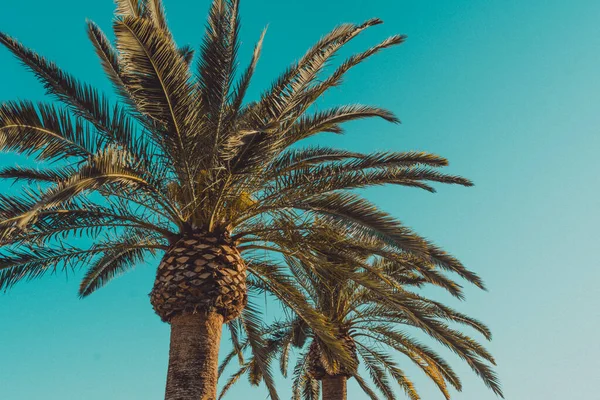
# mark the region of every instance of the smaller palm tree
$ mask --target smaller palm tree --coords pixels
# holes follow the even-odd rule
[[[321,391],[323,400],[345,399],[347,380],[353,377],[370,399],[378,399],[377,395],[359,368],[361,363],[375,386],[387,399],[397,399],[393,386],[394,381],[412,400],[421,399],[412,382],[391,354],[403,354],[416,365],[431,379],[446,398],[451,398],[447,387],[451,386],[460,391],[462,386],[459,378],[450,365],[437,353],[397,327],[401,325],[417,328],[453,351],[465,361],[494,393],[503,396],[498,379],[490,365],[496,365],[493,356],[475,340],[450,327],[447,323],[458,323],[473,328],[490,341],[491,333],[485,325],[440,303],[419,295],[410,290],[429,283],[444,287],[457,297],[462,297],[460,286],[428,266],[416,257],[405,254],[388,254],[388,258],[368,256],[375,243],[346,239],[335,243],[326,240],[318,255],[319,261],[288,257],[286,261],[296,276],[297,281],[316,308],[329,319],[341,344],[352,356],[353,362],[341,361],[334,370],[322,355],[329,352],[328,345],[315,336],[303,319],[293,315],[264,329],[267,356],[261,358],[273,361],[278,358],[281,374],[287,376],[291,347],[302,349],[293,371],[293,399],[318,400]],[[262,380],[253,356],[245,362],[241,354],[248,344],[244,341],[236,346],[221,364],[221,373],[237,353],[241,362],[239,370],[229,378],[221,393],[221,398],[242,375],[248,374],[251,383],[257,384]],[[252,285],[255,289],[269,290],[259,285]]]

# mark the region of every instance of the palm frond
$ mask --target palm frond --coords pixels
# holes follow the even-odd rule
[[[225,137],[226,118],[228,97],[234,80],[237,54],[239,46],[238,40],[239,30],[239,0],[214,0],[210,8],[208,23],[203,41],[198,65],[197,78],[200,89],[200,105],[203,113],[209,116],[209,127],[213,132],[213,148],[210,152],[213,157],[218,157],[216,153]]]
[[[375,107],[360,105],[346,105],[319,112],[313,115],[301,117],[297,122],[292,125],[286,135],[287,139],[285,143],[288,146],[300,140],[305,139],[317,133],[324,132],[343,133],[339,125],[345,122],[367,118],[378,117],[393,123],[398,123],[399,121],[390,111]]]
[[[164,32],[169,32],[164,8],[161,0],[145,0],[144,15],[148,17],[157,27],[161,28]]]
[[[387,326],[381,325],[375,325],[371,330],[368,326],[365,330],[369,330],[376,335],[375,339],[408,356],[433,380],[447,397],[444,380],[448,382],[459,391],[463,389],[459,378],[454,371],[446,361],[431,349],[412,338]],[[441,375],[440,380],[436,375]]]
[[[252,349],[253,361],[256,367],[260,372],[261,377],[265,384],[272,400],[278,400],[279,398],[276,390],[269,363],[271,355],[268,351],[266,344],[261,334],[262,326],[262,317],[252,305],[248,304],[245,309],[242,316],[242,321],[248,340],[249,345]]]
[[[371,400],[379,400],[376,393],[371,388],[365,380],[357,373],[353,375],[353,377],[357,382],[360,388],[368,395]]]
[[[222,399],[235,383],[237,383],[242,376],[248,372],[252,365],[250,361],[243,364],[235,373],[230,376],[225,384],[222,388],[219,394],[218,399]]]
[[[104,252],[102,256],[93,262],[87,271],[80,285],[79,292],[80,297],[85,297],[89,295],[105,285],[114,278],[143,261],[147,253],[155,256],[155,248],[164,246],[164,243],[160,243],[156,238],[146,232],[135,229],[128,229],[120,238],[112,239],[106,242],[101,242],[99,246],[111,246],[110,250]]]
[[[88,36],[94,47],[95,51],[99,58],[102,66],[105,73],[112,83],[116,91],[127,104],[129,104],[131,109],[136,109],[135,103],[133,101],[127,87],[124,83],[118,53],[104,33],[93,21],[87,21],[87,28]]]
[[[101,135],[115,141],[124,146],[134,154],[134,149],[128,147],[129,143],[118,141],[122,137],[132,137],[131,133],[126,131],[132,127],[124,113],[119,107],[111,107],[108,99],[91,86],[79,82],[69,74],[61,70],[56,64],[45,59],[4,33],[0,33],[0,42],[5,46],[27,66],[38,78],[43,84],[48,93],[54,95],[62,102],[68,105],[75,114],[92,123]]]
[[[102,253],[110,250],[114,248],[113,244],[104,245],[104,246],[97,245],[87,249],[78,248],[60,243],[57,246],[51,247],[46,246],[42,247],[29,247],[16,250],[6,250],[0,257],[0,290],[10,288],[20,281],[34,279],[40,277],[48,272],[56,273],[59,267],[66,272],[70,269],[79,268],[88,264],[93,258]],[[165,247],[161,245],[154,245],[144,244],[139,246],[146,249],[164,249]]]
[[[72,120],[68,112],[51,105],[40,104],[36,107],[33,103],[26,101],[19,102],[8,102],[0,105],[0,151],[14,151],[27,155],[34,155],[37,160],[54,160],[65,157],[76,157],[80,159],[85,158],[96,152],[100,145],[92,135],[89,126],[80,119]]]
[[[314,46],[296,63],[289,67],[286,71],[273,85],[270,91],[262,97],[258,107],[265,110],[270,119],[281,120],[287,117],[289,112],[302,102],[302,95],[324,67],[329,59],[345,44],[369,27],[380,24],[382,20],[372,19],[359,26],[348,24],[341,25],[324,37]]]
[[[316,393],[312,389],[313,385],[312,379],[307,375],[308,351],[304,351],[298,357],[293,371],[292,386],[292,400],[298,400],[305,399],[307,395],[312,396]],[[318,390],[316,395],[317,396],[310,400],[318,400]],[[311,390],[305,390],[310,387]]]
[[[379,390],[387,400],[396,400],[396,397],[394,393],[385,370],[380,364],[380,354],[374,350],[360,344],[357,349],[357,350],[361,357],[368,372],[369,372],[371,379]]]
[[[189,65],[192,63],[195,53],[194,49],[190,46],[183,46],[178,50],[181,56],[184,60],[187,65]]]
[[[7,179],[11,179],[17,181],[21,180],[30,183],[55,183],[59,181],[67,179],[77,170],[69,166],[58,168],[37,169],[24,167],[14,166],[16,167],[8,167],[0,169],[0,178]]]
[[[328,78],[314,87],[309,95],[312,102],[320,96],[328,89],[340,84],[344,75],[352,68],[383,49],[403,43],[406,39],[406,35],[395,35],[390,37],[379,44],[363,52],[353,56],[347,60]]]
[[[124,188],[133,187],[154,196],[161,197],[161,192],[134,169],[129,162],[127,154],[114,149],[107,149],[107,151],[94,155],[73,174],[67,179],[59,182],[42,192],[37,200],[30,209],[19,215],[15,215],[0,222],[0,226],[15,226],[21,229],[25,228],[30,222],[36,219],[39,213],[70,201],[83,192],[93,190],[97,190],[109,184],[117,184]]]
[[[117,38],[117,47],[120,52],[122,60],[121,65],[123,75],[140,110],[166,128],[166,133],[177,136],[184,136],[184,131],[193,121],[194,115],[191,104],[193,100],[192,88],[189,82],[191,78],[186,64],[179,54],[177,49],[171,41],[149,21],[143,19],[127,17],[120,21],[116,21],[114,27]],[[179,139],[174,143],[178,143],[184,139]]]
[[[339,360],[351,365],[353,361],[347,351],[331,334],[331,327],[323,316],[317,312],[308,304],[306,299],[297,288],[292,279],[288,276],[281,272],[282,268],[275,265],[269,265],[254,262],[248,266],[248,271],[257,279],[262,280],[267,286],[271,292],[275,295],[306,322],[323,343],[327,344],[326,350],[323,355],[323,360],[326,368],[334,373],[339,367]]]
[[[141,15],[143,10],[139,1],[137,0],[115,0],[116,6],[115,14],[120,17],[133,16],[137,17]]]
[[[231,94],[231,106],[233,114],[232,119],[236,117],[242,106],[245,95],[249,87],[251,79],[256,69],[262,49],[262,47],[267,30],[266,27],[262,32],[259,39],[254,48],[251,60],[245,71],[243,72]]]

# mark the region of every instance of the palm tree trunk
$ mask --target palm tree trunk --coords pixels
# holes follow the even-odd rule
[[[347,378],[344,376],[325,376],[322,380],[322,400],[346,400],[347,396]]]
[[[183,315],[175,317],[171,320],[171,334],[168,371],[165,400],[215,400],[217,392],[218,366],[218,357],[223,321],[222,315],[212,312]]]

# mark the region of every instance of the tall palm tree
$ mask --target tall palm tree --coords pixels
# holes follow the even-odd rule
[[[191,48],[177,46],[168,28],[160,0],[118,0],[114,24],[115,48],[96,24],[88,22],[88,35],[119,97],[117,104],[88,84],[82,82],[6,34],[0,34],[0,41],[26,65],[60,104],[13,101],[0,105],[0,150],[25,154],[40,163],[39,168],[9,167],[0,171],[1,178],[22,180],[24,189],[16,196],[0,195],[0,289],[6,289],[22,280],[38,278],[50,271],[87,266],[80,288],[81,297],[89,295],[115,277],[153,254],[162,254],[150,300],[157,315],[172,326],[166,399],[214,399],[217,379],[217,361],[222,325],[237,318],[247,304],[246,273],[260,277],[286,304],[304,318],[319,338],[335,349],[336,343],[324,318],[314,311],[280,270],[248,266],[241,254],[259,251],[288,254],[303,250],[305,243],[289,241],[274,222],[278,217],[307,221],[315,217],[356,230],[363,235],[384,238],[390,245],[427,259],[442,268],[454,270],[480,285],[478,278],[450,256],[395,221],[349,189],[389,183],[433,190],[426,181],[471,185],[468,180],[439,173],[435,169],[448,163],[443,157],[417,152],[364,154],[322,147],[292,148],[297,142],[321,132],[342,133],[342,123],[373,116],[397,123],[395,115],[378,107],[348,104],[313,113],[311,106],[330,88],[339,85],[347,71],[381,50],[402,43],[404,36],[393,36],[366,51],[353,55],[325,77],[323,68],[340,48],[368,28],[382,23],[376,18],[359,25],[345,23],[320,39],[306,54],[288,68],[255,102],[244,99],[258,61],[264,36],[263,31],[247,68],[236,71],[239,27],[238,0],[214,0],[210,9],[206,32],[197,58]],[[257,319],[252,308],[244,320],[246,332],[256,332]],[[93,240],[91,247],[79,247],[68,240],[81,234]],[[337,347],[338,357],[344,358],[345,349]]]
[[[491,332],[483,323],[428,298],[418,295],[414,290],[428,283],[443,287],[458,297],[462,297],[460,285],[442,275],[435,279],[423,271],[435,272],[417,258],[404,254],[368,257],[374,246],[350,239],[330,240],[337,236],[330,233],[321,237],[318,258],[307,262],[307,257],[287,257],[287,261],[298,285],[331,323],[338,341],[352,356],[350,362],[341,360],[336,371],[331,371],[324,359],[328,346],[315,335],[303,319],[290,313],[287,318],[263,329],[269,362],[279,358],[280,373],[287,376],[291,347],[302,349],[294,368],[292,388],[294,400],[318,400],[322,394],[322,400],[345,400],[347,395],[347,380],[353,377],[369,398],[378,400],[378,395],[370,386],[358,367],[362,364],[375,386],[387,400],[397,399],[393,387],[394,382],[413,400],[421,399],[413,383],[390,353],[398,353],[404,355],[430,378],[446,398],[450,399],[448,386],[461,390],[461,381],[447,361],[433,350],[398,328],[403,325],[418,329],[443,344],[461,357],[495,394],[503,396],[497,376],[488,364],[496,365],[493,356],[476,341],[447,324],[457,323],[473,328],[487,339],[491,340]],[[241,341],[224,360],[220,368],[221,374],[236,354],[241,355],[241,368],[229,378],[221,393],[222,398],[243,374],[247,374],[254,385],[263,379],[253,356],[243,361],[243,352],[248,346],[247,341]],[[260,284],[251,284],[254,289],[269,290]]]

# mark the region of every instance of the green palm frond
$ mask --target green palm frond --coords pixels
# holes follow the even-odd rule
[[[137,0],[115,0],[116,5],[116,9],[115,14],[120,17],[131,16],[140,16],[143,12],[142,3]]]
[[[363,361],[363,363],[369,374],[372,381],[380,392],[381,392],[387,400],[395,400],[396,397],[391,386],[391,383],[385,369],[382,365],[384,360],[388,359],[391,363],[392,359],[387,356],[359,343],[357,350]]]
[[[145,257],[148,253],[154,255],[157,248],[162,249],[166,247],[164,241],[161,242],[160,238],[145,231],[133,228],[126,230],[121,237],[100,243],[99,246],[111,246],[110,250],[106,251],[90,265],[80,285],[79,294],[81,297],[85,297],[102,287],[116,276],[121,274],[134,266],[143,262]]]
[[[36,245],[51,244],[52,240],[60,239],[64,240],[70,237],[77,236],[98,237],[102,231],[123,228],[134,228],[143,229],[160,235],[167,240],[176,235],[165,219],[156,218],[156,215],[149,215],[142,213],[137,213],[130,209],[117,205],[113,207],[103,207],[82,199],[78,199],[69,203],[40,212],[36,216],[35,220],[23,230],[19,230],[12,224],[0,224],[0,243],[4,246],[11,246],[15,247],[32,244]],[[4,220],[16,219],[31,210],[38,200],[37,196],[0,196],[0,214]]]
[[[348,59],[328,78],[314,87],[309,95],[314,99],[315,99],[322,95],[327,90],[332,87],[338,86],[342,81],[343,76],[352,68],[359,64],[368,58],[386,48],[403,43],[406,39],[406,35],[394,35],[375,46],[363,52],[353,56]]]
[[[260,377],[267,387],[271,399],[275,400],[279,399],[275,386],[270,366],[270,359],[272,356],[269,351],[262,335],[262,316],[258,312],[253,305],[249,304],[245,309],[241,318],[248,340],[249,346],[252,350],[252,363],[260,374]]]
[[[104,152],[93,156],[67,179],[59,181],[55,185],[40,193],[39,198],[27,212],[13,217],[0,222],[0,226],[5,226],[12,223],[19,228],[23,228],[31,221],[35,219],[39,213],[69,201],[85,191],[97,190],[106,185],[113,184],[120,185],[125,191],[128,186],[133,186],[149,194],[160,198],[161,194],[151,183],[152,178],[141,175],[135,169],[130,167],[126,153],[109,149]]]
[[[340,126],[342,123],[366,118],[379,117],[389,122],[398,123],[399,121],[390,111],[375,107],[359,105],[347,105],[333,108],[329,110],[321,111],[316,114],[302,117],[287,129],[285,141],[284,143],[286,147],[296,142],[312,136],[315,134],[323,132],[341,133],[343,132]]]
[[[8,167],[0,169],[0,178],[5,179],[11,179],[17,181],[25,181],[29,183],[56,183],[62,180],[68,179],[75,171],[75,169],[69,166],[56,168],[36,169],[16,166],[14,167]]]
[[[437,386],[447,399],[450,397],[446,383],[447,382],[460,391],[462,387],[459,379],[446,361],[430,349],[422,345],[413,339],[385,327],[380,327],[374,331],[375,333],[373,339],[385,344],[397,351],[405,355],[414,363],[420,367],[425,373]],[[387,335],[376,335],[384,331]]]
[[[263,95],[258,105],[259,109],[264,109],[271,120],[281,121],[290,117],[289,113],[298,112],[296,106],[301,105],[304,94],[329,60],[340,48],[366,29],[383,22],[377,19],[372,19],[361,25],[344,24],[340,26],[324,37],[314,46],[296,63],[289,67],[287,71],[275,82],[270,91]]]
[[[222,399],[235,383],[237,383],[241,377],[248,373],[248,372],[252,366],[251,362],[243,364],[237,371],[230,376],[225,384],[222,388],[218,398],[219,400]]]
[[[255,71],[260,57],[266,32],[266,27],[261,34],[259,39],[254,48],[251,60],[249,64],[242,74],[233,90],[230,94],[231,102],[231,121],[235,120],[241,110],[245,96],[250,84],[253,75]]]
[[[352,361],[349,355],[333,336],[331,333],[331,328],[327,320],[319,313],[313,309],[290,276],[282,272],[283,268],[273,265],[266,265],[263,263],[250,263],[247,270],[258,280],[264,282],[269,291],[276,295],[287,306],[303,319],[311,328],[315,335],[317,335],[321,341],[328,344],[327,350],[323,355],[324,362],[326,367],[334,373],[339,367],[338,360],[342,360],[346,363],[351,363]]]
[[[95,51],[99,58],[103,69],[116,91],[120,96],[129,106],[130,111],[137,109],[129,91],[123,80],[124,79],[122,69],[120,64],[119,55],[117,51],[101,29],[93,21],[87,21],[87,30],[88,36],[94,47]]]
[[[308,350],[299,355],[293,372],[292,389],[292,400],[318,400],[320,392],[318,382],[306,374],[308,358]]]
[[[24,279],[32,279],[40,277],[49,271],[55,273],[61,264],[63,271],[68,271],[68,266],[74,263],[80,263],[88,261],[95,255],[95,251],[77,249],[66,246],[63,247],[55,248],[42,247],[37,249],[33,247],[16,251],[5,251],[0,258],[0,289],[6,289],[12,286],[17,282]]]
[[[119,138],[133,136],[126,131],[132,127],[124,113],[119,107],[111,106],[107,98],[89,85],[80,83],[73,77],[59,68],[55,63],[48,61],[33,51],[22,45],[8,35],[0,33],[0,42],[5,46],[29,68],[44,85],[48,93],[54,96],[69,107],[72,112],[90,122],[97,130],[99,135],[126,147],[130,145]]]
[[[40,104],[36,107],[32,102],[22,101],[24,102],[8,102],[0,105],[0,151],[16,151],[28,155],[34,155],[37,160],[53,160],[70,157],[85,158],[97,151],[99,144],[95,142],[88,125],[80,119],[72,121],[68,112],[50,105]]]
[[[49,272],[56,273],[60,267],[65,273],[70,269],[74,269],[78,266],[84,264],[89,264],[93,258],[107,251],[111,251],[115,249],[115,243],[98,244],[88,249],[77,248],[62,243],[53,247],[29,247],[18,250],[5,250],[0,257],[0,290],[9,288],[19,281],[25,279],[32,279],[37,278]],[[156,243],[150,244],[142,243],[144,244],[121,244],[123,248],[141,248],[149,250],[154,249],[159,249],[163,250],[167,247]]]
[[[121,66],[123,79],[139,111],[156,122],[160,133],[155,139],[165,153],[172,157],[172,161],[179,161],[188,179],[184,181],[188,186],[192,177],[192,171],[188,160],[189,146],[192,142],[189,133],[197,130],[199,121],[194,108],[195,98],[188,66],[179,54],[175,44],[150,21],[133,17],[126,17],[119,21],[116,21],[114,27],[117,38],[117,48],[121,55]]]
[[[180,48],[178,50],[181,56],[184,60],[185,62],[188,66],[192,63],[195,53],[194,49],[191,46],[187,45],[189,46],[184,46]]]
[[[357,382],[359,386],[368,397],[372,400],[379,400],[378,396],[377,395],[364,379],[357,373],[353,375],[353,377]]]
[[[227,136],[227,129],[229,125],[228,104],[229,94],[233,85],[236,69],[236,61],[239,45],[238,41],[239,31],[239,0],[214,0],[209,13],[208,23],[201,48],[201,53],[198,65],[197,77],[200,89],[201,107],[204,113],[210,116],[208,129],[214,132],[212,149],[206,149],[215,158],[221,157],[216,153]]]

